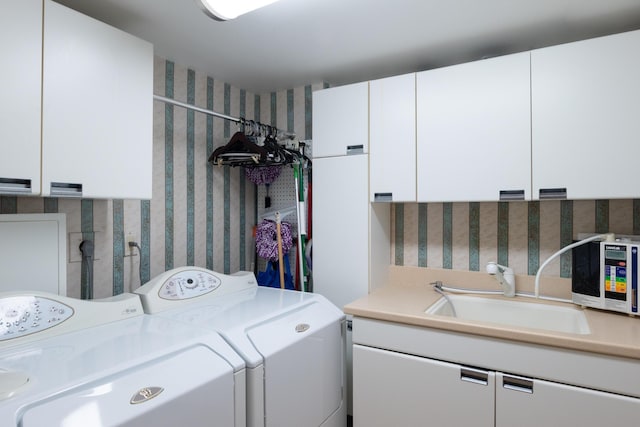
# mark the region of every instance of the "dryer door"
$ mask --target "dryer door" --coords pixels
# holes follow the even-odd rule
[[[336,314],[336,309],[323,304],[315,303],[252,328],[248,332],[249,337],[258,351],[264,356],[265,426],[278,427],[320,426],[335,413],[341,409],[343,397],[344,359],[344,340],[342,318]]]
[[[157,359],[149,364],[131,368],[70,390],[31,405],[25,412],[20,425],[24,427],[38,427],[46,425],[72,427],[100,426],[107,427],[118,426],[127,427],[158,426],[190,426],[211,425],[234,426],[234,391],[233,370],[227,362],[208,348],[201,346],[182,351],[166,358]]]

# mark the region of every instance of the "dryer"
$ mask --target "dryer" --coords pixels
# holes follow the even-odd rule
[[[244,362],[218,334],[186,326],[164,318],[144,315],[138,295],[125,294],[106,300],[85,301],[44,293],[23,294],[14,292],[0,294],[0,426],[39,427],[45,425],[80,427],[206,425],[240,427],[245,425],[245,380]]]
[[[140,295],[145,313],[218,332],[245,361],[247,384],[247,425],[251,427],[344,427],[347,423],[345,396],[345,315],[321,295],[288,290],[259,287],[253,273],[243,272],[227,275],[196,267],[182,267],[163,273],[135,291]]]

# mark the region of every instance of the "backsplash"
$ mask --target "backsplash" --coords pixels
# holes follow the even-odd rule
[[[551,255],[577,237],[577,233],[588,232],[630,234],[640,234],[640,200],[598,200],[594,201],[551,201],[527,202],[396,204],[391,206],[392,264],[399,266],[413,266],[475,271],[484,271],[487,262],[494,261],[512,267],[516,274],[535,275],[539,266]],[[545,269],[544,274],[563,277],[571,277],[571,254],[566,254]]]
[[[254,261],[253,227],[256,222],[258,209],[264,208],[260,193],[264,191],[245,179],[243,168],[215,167],[207,163],[208,155],[217,147],[225,144],[238,128],[234,123],[156,101],[154,105],[153,136],[153,199],[149,201],[131,200],[81,200],[32,197],[0,196],[0,213],[65,213],[67,217],[67,232],[84,232],[86,236],[95,238],[94,297],[99,298],[130,291],[164,271],[178,266],[195,265],[226,273],[252,268]],[[300,139],[311,139],[311,93],[324,85],[311,85],[265,94],[253,94],[156,56],[154,66],[154,93],[172,98],[234,117],[244,117],[296,133]],[[67,291],[69,296],[79,297],[83,273],[79,261],[67,265]],[[141,247],[142,256],[125,257],[124,235],[132,231]],[[131,179],[135,179],[135,171],[131,171]]]

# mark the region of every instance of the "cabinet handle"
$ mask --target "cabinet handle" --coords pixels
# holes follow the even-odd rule
[[[363,154],[364,152],[364,146],[365,145],[362,144],[358,145],[353,145],[347,146],[346,151],[346,155]]]
[[[29,179],[0,178],[0,193],[7,194],[17,195],[22,194],[31,194],[32,190],[31,180]]]
[[[539,200],[552,199],[567,199],[567,188],[546,188],[539,190]]]
[[[515,391],[524,393],[533,394],[533,381],[528,379],[508,376],[503,376],[503,388]]]
[[[487,371],[469,368],[460,368],[460,379],[463,381],[486,386],[488,385],[488,377],[489,375]]]
[[[53,197],[82,197],[82,184],[68,183],[52,182],[51,184],[50,195]]]
[[[374,193],[374,202],[392,202],[393,200],[392,193]]]
[[[521,201],[525,199],[525,194],[524,190],[500,190],[499,195],[499,200],[502,201]]]

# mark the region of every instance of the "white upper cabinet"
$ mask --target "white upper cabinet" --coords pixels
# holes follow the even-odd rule
[[[526,52],[417,73],[417,196],[419,202],[492,201],[530,198],[531,161],[530,156],[530,54]]]
[[[0,69],[0,82],[2,82],[2,102],[0,102],[0,148],[2,152],[0,156],[0,193],[30,195],[40,193],[41,111],[42,29],[42,0],[21,0],[1,3],[0,8],[0,54],[2,58]]]
[[[313,157],[316,158],[368,153],[369,125],[369,86],[368,82],[354,84],[321,90],[313,93]]]
[[[64,195],[100,198],[150,199],[152,184],[153,48],[149,43],[51,1],[45,0],[43,87],[43,148],[42,195]]]
[[[635,31],[536,50],[531,52],[532,92],[532,136],[533,186],[534,198],[559,195],[566,190],[566,197],[571,199],[634,198],[640,196],[637,168],[640,157],[640,54],[640,32]]]
[[[415,73],[370,81],[370,145],[369,150],[370,172],[370,201],[416,202],[416,140]]]

